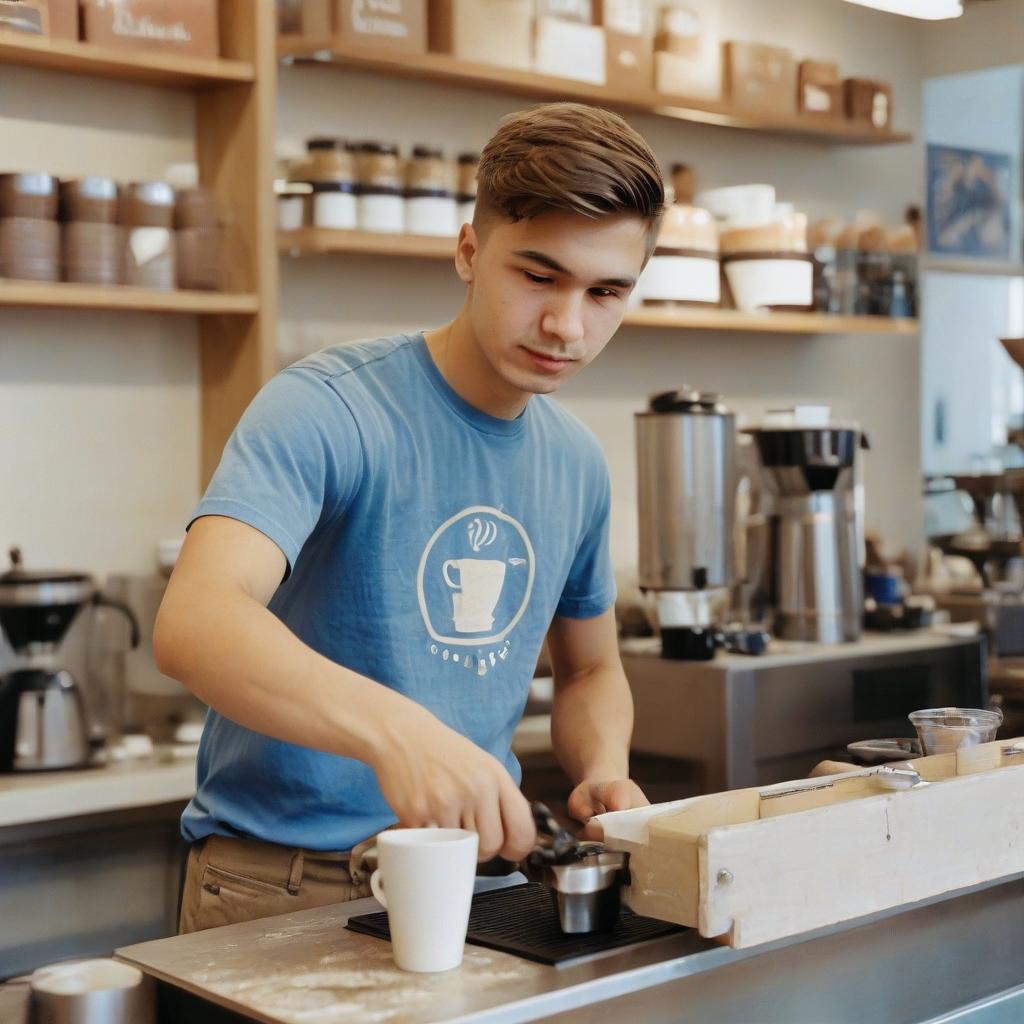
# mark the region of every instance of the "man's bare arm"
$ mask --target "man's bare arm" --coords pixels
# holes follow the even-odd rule
[[[197,520],[188,534],[161,607],[154,632],[154,651],[159,669],[182,682],[205,703],[235,722],[276,739],[363,761],[373,768],[385,797],[403,825],[464,826],[480,832],[482,858],[499,853],[513,860],[523,857],[535,840],[529,808],[503,765],[408,698],[322,656],[300,640],[266,607],[284,575],[286,560],[276,545],[259,531],[227,517],[209,516]]]

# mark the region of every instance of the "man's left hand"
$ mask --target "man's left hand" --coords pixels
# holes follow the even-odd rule
[[[649,801],[636,783],[628,779],[622,779],[604,782],[582,781],[571,793],[568,804],[568,813],[572,818],[585,824],[582,839],[603,841],[603,830],[599,823],[591,821],[594,816],[610,811],[625,810],[649,805]]]

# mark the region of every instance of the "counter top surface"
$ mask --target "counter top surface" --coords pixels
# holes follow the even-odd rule
[[[890,633],[864,633],[858,642],[834,645],[773,639],[766,653],[757,657],[720,651],[713,660],[679,662],[691,668],[726,668],[736,671],[741,669],[781,667],[828,660],[868,658],[878,656],[931,650],[977,642],[977,630],[973,624],[960,624],[944,630],[895,631]],[[660,640],[656,637],[622,639],[620,648],[622,655],[660,658]]]
[[[374,900],[359,900],[118,949],[116,955],[162,981],[192,993],[217,1006],[267,1024],[370,1022],[377,1024],[512,1024],[563,1019],[673,1021],[758,1020],[760,1024],[862,1024],[866,1020],[936,1021],[939,1009],[961,1006],[1024,982],[1019,960],[1024,949],[1021,876],[750,949],[734,950],[687,931],[552,968],[468,944],[462,967],[444,974],[409,974],[394,967],[390,943],[344,929],[348,916],[380,909]],[[629,1006],[636,999],[648,1002],[638,1013]],[[955,957],[958,971],[947,969]]]
[[[196,761],[192,751],[181,757],[158,751],[155,756],[77,770],[0,775],[0,828],[90,814],[149,806],[190,799],[195,791]]]

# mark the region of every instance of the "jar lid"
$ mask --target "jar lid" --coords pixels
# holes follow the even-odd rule
[[[398,155],[398,146],[394,144],[387,144],[371,141],[366,141],[359,144],[357,148],[360,152],[372,154],[391,155]]]
[[[131,183],[128,187],[129,194],[139,201],[147,204],[159,206],[169,206],[175,203],[175,191],[169,184],[159,181],[139,182]]]
[[[342,138],[321,136],[308,139],[306,143],[307,152],[322,151],[329,151],[346,150],[350,148],[349,144]]]
[[[728,415],[729,411],[721,402],[721,394],[701,391],[685,386],[678,389],[654,394],[649,400],[649,411],[653,413],[699,413],[721,415]]]
[[[114,179],[101,176],[90,175],[77,179],[66,181],[62,183],[68,190],[76,190],[81,197],[87,199],[108,201],[117,199],[117,184]]]
[[[0,576],[0,604],[36,605],[80,603],[90,597],[94,589],[92,577],[80,572],[54,571],[28,571],[22,568],[20,548],[15,547],[10,550],[11,568]]]
[[[479,163],[480,157],[478,153],[472,152],[459,153],[457,160],[458,164],[463,165],[475,164]]]
[[[413,150],[413,154],[414,158],[427,159],[440,159],[443,155],[442,150],[438,147],[433,147],[425,145],[416,145]]]
[[[57,184],[56,180],[52,175],[41,172],[26,172],[0,175],[0,178],[10,181],[15,192],[21,195],[47,196],[53,194],[56,190]]]

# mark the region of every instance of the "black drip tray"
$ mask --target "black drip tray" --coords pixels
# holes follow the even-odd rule
[[[612,931],[583,935],[567,935],[559,928],[550,890],[537,882],[480,893],[474,897],[470,914],[467,941],[474,944],[514,954],[543,964],[556,965],[572,959],[641,942],[682,930],[678,925],[636,915],[626,908],[622,909],[618,923]],[[351,930],[391,940],[386,911],[350,918],[346,926]]]

